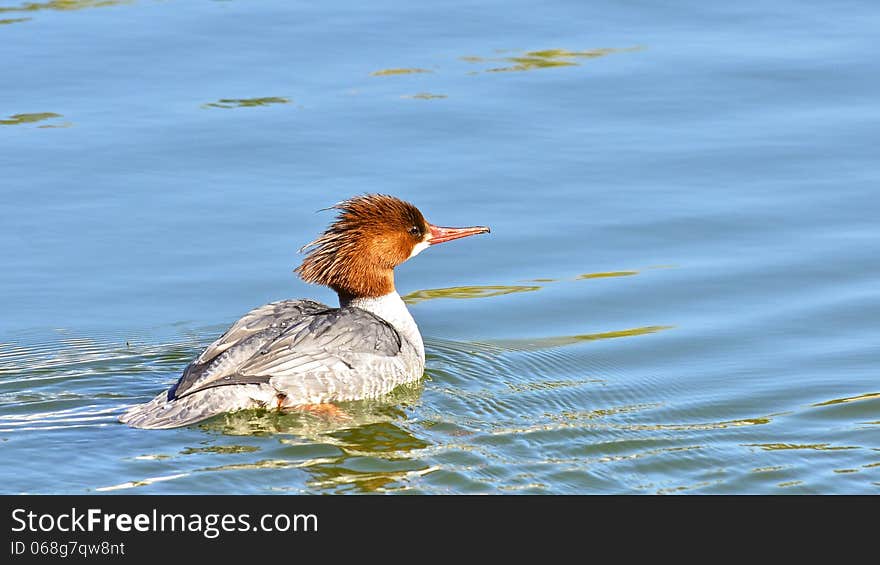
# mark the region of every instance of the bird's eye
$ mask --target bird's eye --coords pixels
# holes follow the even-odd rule
[[[409,233],[414,236],[418,236],[421,235],[421,231],[419,227],[418,226],[414,226],[409,229]]]

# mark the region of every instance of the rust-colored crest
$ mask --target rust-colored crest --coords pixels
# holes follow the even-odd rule
[[[305,282],[328,286],[340,294],[352,297],[378,297],[394,291],[393,269],[408,259],[416,245],[426,240],[430,228],[421,213],[414,205],[388,195],[369,194],[352,198],[334,206],[339,212],[335,220],[319,238],[303,247],[308,254],[296,271]]]

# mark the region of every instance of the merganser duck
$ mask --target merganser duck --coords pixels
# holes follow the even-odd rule
[[[306,282],[328,286],[339,295],[338,309],[308,299],[275,301],[248,312],[186,367],[177,383],[148,403],[131,407],[119,420],[134,427],[156,429],[186,426],[222,413],[251,408],[286,409],[295,408],[333,413],[338,408],[332,403],[380,397],[401,384],[418,380],[423,375],[425,364],[424,344],[417,326],[394,285],[394,268],[432,245],[491,231],[485,226],[457,228],[433,226],[414,205],[388,195],[370,194],[349,199],[332,207],[340,212],[322,236],[300,249],[308,254],[295,272]]]

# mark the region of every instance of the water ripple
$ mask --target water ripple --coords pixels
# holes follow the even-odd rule
[[[200,107],[207,109],[214,108],[226,109],[259,107],[277,104],[288,104],[292,102],[289,98],[281,97],[261,97],[259,98],[227,99],[219,99],[218,101],[204,104]]]

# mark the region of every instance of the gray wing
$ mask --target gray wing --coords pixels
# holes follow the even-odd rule
[[[186,367],[180,379],[168,393],[168,400],[178,398],[202,389],[225,384],[243,383],[235,378],[237,368],[263,346],[311,314],[330,309],[325,305],[311,300],[283,300],[261,306],[250,311],[237,321],[219,338],[211,344],[192,362]]]
[[[234,325],[187,369],[175,389],[168,394],[179,398],[207,388],[234,384],[269,383],[282,391],[290,386],[311,389],[308,379],[324,380],[327,376],[358,372],[362,365],[374,365],[397,357],[401,350],[402,339],[399,333],[383,319],[359,308],[332,308],[310,301],[288,301],[267,305],[252,311]],[[314,383],[325,389],[327,383]]]
[[[231,347],[241,343],[254,335],[269,329],[283,329],[307,315],[317,312],[328,310],[329,306],[310,300],[282,300],[261,306],[250,311],[237,321],[219,338],[206,348],[204,352],[195,360],[195,364],[205,364],[216,358]]]
[[[399,354],[402,344],[401,336],[388,322],[369,312],[358,308],[331,309],[309,317],[310,319],[291,328],[241,367],[239,371],[242,375],[283,377],[321,367],[353,369],[359,357],[373,355],[384,357],[393,357]]]

